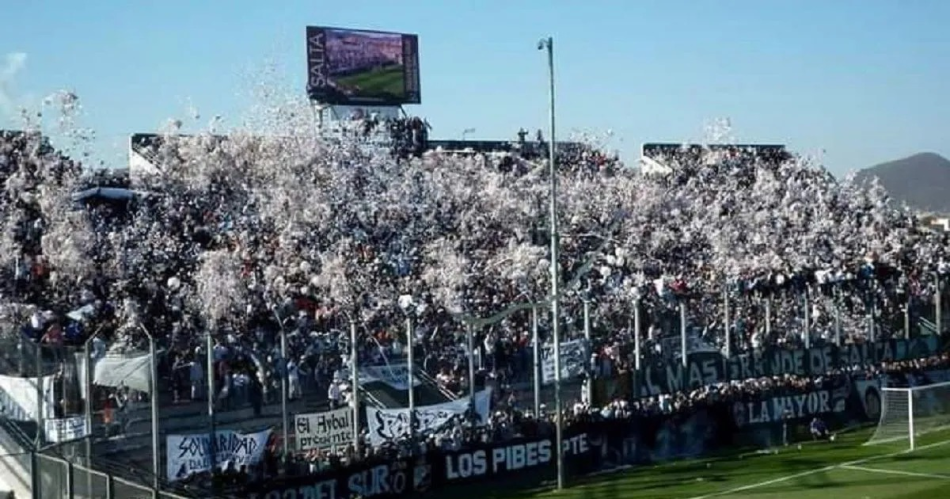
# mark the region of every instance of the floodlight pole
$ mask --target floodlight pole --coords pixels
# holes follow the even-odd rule
[[[549,88],[549,152],[550,203],[551,277],[551,298],[552,332],[554,346],[555,408],[557,463],[557,490],[562,490],[564,486],[564,470],[563,423],[561,392],[560,340],[559,323],[559,295],[558,246],[557,197],[555,114],[555,87],[553,45],[553,37],[548,37],[538,42],[538,50],[547,50]]]

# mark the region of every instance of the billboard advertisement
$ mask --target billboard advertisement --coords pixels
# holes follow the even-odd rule
[[[310,98],[323,103],[338,105],[388,105],[417,104],[421,102],[418,54],[418,39],[417,35],[324,27],[306,27],[306,40],[308,66],[307,81],[307,91]]]

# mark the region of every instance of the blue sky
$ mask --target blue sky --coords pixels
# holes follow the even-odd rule
[[[783,143],[802,153],[819,154],[835,174],[927,150],[950,156],[950,31],[950,0],[869,0],[519,1],[229,1],[169,0],[158,2],[48,0],[4,3],[0,47],[0,127],[16,127],[9,108],[36,103],[45,95],[62,88],[74,90],[85,104],[84,124],[98,132],[95,154],[112,166],[124,165],[126,136],[135,131],[154,131],[169,118],[183,118],[191,105],[205,117],[222,115],[232,123],[249,108],[248,91],[272,60],[282,69],[287,88],[305,89],[304,26],[311,24],[419,33],[423,105],[407,107],[408,113],[428,117],[438,138],[458,138],[467,127],[477,129],[469,138],[512,138],[520,126],[532,130],[546,125],[546,63],[535,42],[545,35],[555,36],[560,130],[614,131],[614,146],[630,161],[643,141],[702,141],[705,123],[728,116],[737,141]]]

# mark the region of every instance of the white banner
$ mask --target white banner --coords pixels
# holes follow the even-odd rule
[[[189,435],[167,435],[166,460],[167,477],[169,481],[181,480],[193,474],[210,471],[211,466],[209,438],[209,434],[193,434]],[[217,431],[214,447],[216,467],[222,470],[226,469],[231,462],[236,470],[245,465],[252,465],[260,462],[272,431],[268,429],[261,432],[246,434],[228,430]]]
[[[408,376],[409,370],[407,364],[390,364],[392,365],[374,366],[360,366],[359,371],[361,385],[374,382],[382,382],[387,384],[395,389],[408,391]],[[414,380],[414,386],[421,386],[421,381],[417,376]]]
[[[387,441],[410,436],[410,428],[409,409],[379,409],[367,407],[366,412],[370,440],[373,445],[380,445]],[[417,428],[417,434],[430,434],[444,430],[455,421],[466,418],[466,413],[469,409],[470,399],[466,398],[434,405],[415,408]],[[491,396],[491,389],[486,389],[476,393],[475,398],[475,412],[477,416],[477,425],[482,426],[487,424],[490,414]]]
[[[353,442],[354,438],[353,409],[348,407],[326,412],[297,415],[295,419],[295,432],[297,449],[301,451],[316,449],[322,450],[343,447]]]
[[[18,421],[37,421],[38,403],[37,398],[37,377],[17,377],[0,374],[0,417]],[[43,401],[43,419],[51,419],[55,417],[54,412],[55,404],[53,392],[54,375],[40,378],[42,383]]]
[[[69,418],[57,419],[50,419],[44,420],[45,439],[52,443],[62,443],[83,438],[90,434],[84,416],[74,416]]]
[[[127,387],[139,391],[148,393],[150,389],[151,370],[150,365],[150,353],[133,355],[108,354],[94,362],[93,379],[93,385],[112,387]],[[80,382],[84,382],[84,374],[80,364]]]
[[[560,346],[561,358],[561,379],[564,380],[575,378],[585,373],[590,361],[586,340],[581,339],[564,342],[562,341]],[[542,365],[542,379],[545,384],[553,383],[555,379],[554,354],[554,348],[553,344],[544,344],[541,351]]]

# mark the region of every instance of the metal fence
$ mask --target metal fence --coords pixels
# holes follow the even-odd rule
[[[36,474],[35,483],[40,489],[32,492],[35,499],[185,499],[185,497],[164,491],[156,491],[150,487],[89,468],[63,458],[36,453]]]
[[[0,456],[0,474],[3,478],[3,483],[11,490],[4,490],[4,492],[14,492],[17,497],[21,497],[21,492],[30,490],[29,476],[17,471],[20,470],[31,470],[31,452],[12,452],[0,450],[0,452],[4,452]]]
[[[93,386],[92,440],[57,446],[53,451],[38,454],[36,460],[40,473],[38,497],[119,498],[154,497],[151,485],[150,400],[144,393],[128,393],[129,404],[121,411],[106,402],[116,389]],[[728,321],[736,333],[752,328],[745,324],[769,321],[777,331],[794,328],[804,322],[824,331],[834,331],[836,309],[840,309],[842,336],[865,334],[868,329],[882,337],[914,336],[950,330],[950,287],[946,278],[938,286],[936,278],[902,308],[890,301],[878,308],[855,301],[848,306],[836,304],[834,294],[814,295],[777,299],[767,306],[765,301],[754,297],[717,295],[688,300],[684,316],[690,330],[715,330]],[[30,384],[51,403],[43,418],[82,414],[87,397],[83,396],[81,359],[86,353],[82,347],[38,345],[19,334],[0,335],[0,374],[25,378],[24,386]],[[160,447],[167,433],[191,433],[205,428],[202,402],[174,405],[167,370],[163,369],[161,383]],[[642,336],[646,336],[652,325],[659,339],[670,336],[677,339],[682,320],[676,306],[663,305],[641,308]],[[219,411],[220,427],[241,427],[244,422],[263,421],[277,429],[280,424],[280,414],[266,404],[263,417],[244,406]],[[596,309],[591,315],[591,330],[595,339],[613,336],[619,328],[632,329],[632,320],[620,325],[616,320],[597,316]],[[37,423],[15,418],[7,409],[0,417],[0,423],[14,425],[22,441],[33,442],[36,436]],[[33,458],[30,451],[0,456],[0,472],[3,466],[32,470]],[[577,320],[565,325],[565,339],[583,335],[582,313],[576,308],[569,314]],[[577,380],[564,380],[563,395],[565,402],[580,398],[582,384]],[[123,459],[124,469],[113,469],[103,464],[103,454],[113,447],[121,447],[113,459]],[[541,403],[553,406],[553,387],[545,385],[541,392]],[[806,317],[805,303],[817,304],[823,313],[818,317]],[[307,400],[290,408],[291,413],[315,411]],[[53,380],[50,386],[35,387],[37,376],[49,376]],[[510,380],[521,383],[527,390],[529,378]],[[523,322],[530,325],[530,312],[524,312]],[[175,499],[174,493],[161,493],[160,497]],[[531,406],[530,400],[521,400],[523,406]],[[20,408],[36,412],[40,407]],[[542,312],[541,322],[550,322]],[[160,451],[160,463],[164,462],[164,452]]]

